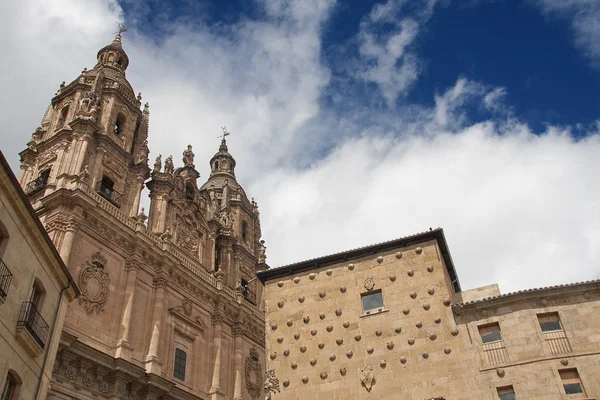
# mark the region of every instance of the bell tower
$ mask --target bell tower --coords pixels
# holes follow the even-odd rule
[[[148,133],[149,107],[147,103],[141,110],[141,93],[136,96],[125,75],[129,60],[122,46],[121,33],[112,42],[98,51],[96,64],[92,70],[84,69],[79,77],[67,85],[63,82],[52,101],[40,127],[34,132],[26,150],[20,153],[22,159],[20,182],[33,202],[57,190],[84,184],[109,201],[129,216],[137,215],[143,183],[149,176],[147,139]]]
[[[199,188],[192,146],[188,145],[180,161],[158,156],[151,170],[148,164],[148,132],[149,108],[125,78],[129,61],[119,33],[113,41],[98,52],[95,67],[83,70],[73,82],[61,84],[42,121],[21,153],[20,183],[81,291],[81,297],[69,305],[54,368],[52,390],[57,398],[74,398],[92,400],[99,398],[122,399],[257,400],[263,392],[264,349],[265,331],[262,286],[255,278],[255,272],[266,268],[257,204],[249,199],[235,177],[236,163],[228,150],[224,135],[219,150],[210,161],[211,173],[207,181]],[[139,210],[140,196],[145,184],[149,190],[150,202],[149,216]]]

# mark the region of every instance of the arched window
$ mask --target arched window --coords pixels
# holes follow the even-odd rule
[[[114,188],[114,182],[109,178],[105,176],[104,175],[100,183],[100,187],[99,194],[105,198],[109,200],[113,200],[112,199]]]
[[[61,109],[61,110],[56,129],[57,130],[63,127],[65,124],[69,110],[69,106],[66,106]]]
[[[194,190],[190,185],[186,185],[185,188],[185,200],[188,201],[193,201],[195,196],[194,195]]]
[[[125,123],[125,117],[121,114],[119,114],[116,119],[115,122],[113,129],[113,133],[120,136],[123,131]]]
[[[14,371],[10,370],[7,375],[2,392],[1,400],[15,400],[18,398],[18,394],[20,387],[21,381],[18,375]]]
[[[242,221],[241,230],[242,241],[247,242],[248,238],[248,225],[246,221]]]
[[[219,165],[218,161],[215,161],[214,166],[214,170],[217,171],[218,171]]]

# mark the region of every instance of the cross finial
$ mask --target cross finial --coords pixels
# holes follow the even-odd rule
[[[118,30],[115,34],[117,35],[115,36],[121,37],[121,34],[127,31],[123,22],[116,22],[116,23],[118,26]]]
[[[223,135],[218,136],[218,138],[222,138],[224,140],[227,135],[228,137],[231,133],[232,132],[228,132],[226,126],[222,126],[224,127],[221,127],[223,133],[221,134]]]

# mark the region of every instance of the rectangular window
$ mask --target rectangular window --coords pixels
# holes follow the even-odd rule
[[[362,304],[364,312],[377,310],[383,308],[383,299],[381,291],[366,293],[361,295]]]
[[[502,336],[498,322],[484,325],[478,327],[481,338],[483,343],[488,343],[500,341],[502,340]]]
[[[506,386],[497,388],[498,398],[501,400],[515,400],[516,398],[513,386],[512,385],[510,386]]]
[[[187,353],[180,349],[175,349],[174,371],[173,376],[181,381],[185,381],[186,367],[186,363]]]
[[[537,315],[540,326],[542,331],[545,332],[558,331],[562,331],[562,328],[558,313],[557,311],[552,313],[540,314]]]
[[[564,389],[566,394],[573,394],[584,393],[581,381],[578,374],[577,369],[573,369],[559,370],[559,374],[561,378]]]

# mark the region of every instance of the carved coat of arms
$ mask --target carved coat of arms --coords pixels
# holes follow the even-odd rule
[[[83,304],[86,313],[90,314],[94,311],[98,312],[103,311],[103,307],[108,297],[109,283],[108,273],[103,270],[106,263],[106,258],[97,252],[92,255],[92,263],[85,263],[81,271],[79,281],[79,286],[81,291],[81,295],[79,299],[80,304]]]

